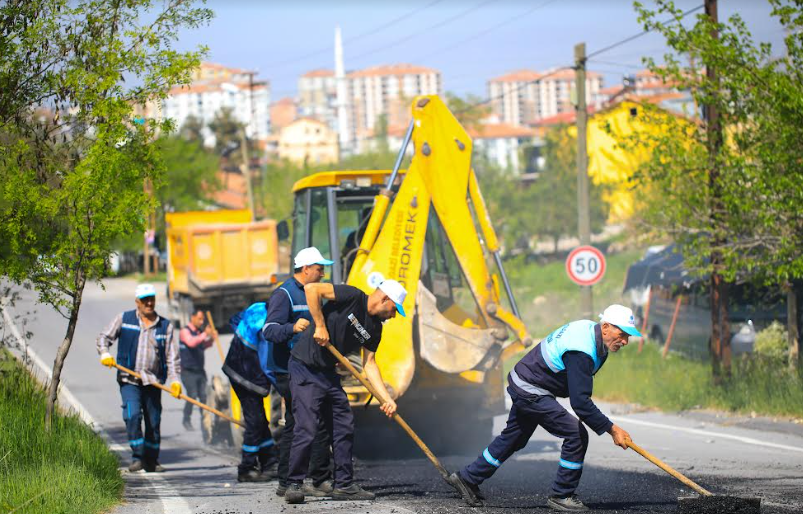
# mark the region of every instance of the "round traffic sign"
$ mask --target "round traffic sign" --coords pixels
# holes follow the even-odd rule
[[[580,246],[571,251],[566,260],[566,270],[571,280],[582,286],[589,286],[595,284],[600,281],[604,274],[606,266],[605,258],[601,251],[594,247],[590,246]]]

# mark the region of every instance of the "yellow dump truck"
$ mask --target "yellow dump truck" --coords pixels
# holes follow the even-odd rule
[[[184,326],[195,307],[210,311],[217,327],[222,330],[226,329],[229,317],[255,301],[264,300],[279,282],[279,261],[277,225],[275,220],[253,221],[249,210],[218,210],[166,214],[168,262],[167,267],[170,317]]]
[[[493,416],[504,412],[502,363],[508,357],[533,343],[520,317],[502,265],[499,245],[471,164],[472,140],[438,96],[424,96],[414,99],[410,126],[393,170],[321,172],[296,182],[292,252],[313,245],[335,262],[327,279],[335,283],[348,283],[370,293],[378,275],[397,280],[409,290],[404,307],[408,315],[387,321],[376,358],[389,390],[398,403],[400,412],[436,451],[475,449],[490,440]],[[357,417],[356,449],[369,441],[385,449],[409,446],[403,432],[383,418],[366,389],[349,376],[342,381]],[[408,170],[399,169],[410,140],[415,150]],[[361,430],[371,431],[364,437],[358,436]],[[360,365],[359,354],[350,359]]]

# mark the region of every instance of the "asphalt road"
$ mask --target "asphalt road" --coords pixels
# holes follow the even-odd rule
[[[288,506],[274,494],[277,484],[237,484],[235,475],[240,451],[205,449],[198,429],[186,433],[180,424],[182,403],[163,395],[162,450],[161,463],[168,469],[164,474],[127,473],[129,455],[114,372],[100,365],[94,344],[98,333],[118,312],[133,307],[134,281],[108,280],[105,291],[95,286],[87,287],[74,342],[63,373],[63,383],[112,441],[112,448],[121,453],[126,487],[125,502],[113,514],[154,513],[177,514],[259,513],[278,512],[430,513],[461,512],[492,513],[542,512],[559,456],[559,441],[538,429],[527,447],[508,460],[482,488],[488,499],[484,508],[472,509],[462,503],[423,456],[391,461],[359,460],[356,465],[357,481],[378,494],[377,502],[335,502],[314,499],[301,506]],[[790,513],[803,511],[803,425],[773,420],[732,417],[706,413],[666,414],[654,412],[634,412],[627,406],[600,404],[639,444],[715,493],[762,497],[764,513]],[[596,512],[675,512],[678,498],[692,492],[634,453],[614,446],[608,436],[592,436],[579,495]],[[34,303],[34,296],[27,292],[11,311],[28,319],[24,328],[18,319],[19,330],[33,332],[29,347],[49,366],[65,331],[66,321],[51,309]],[[445,466],[453,471],[469,463],[476,455],[443,457]],[[221,363],[216,351],[207,351],[207,374],[219,373]],[[496,418],[495,432],[502,430],[505,417]],[[164,304],[157,301],[157,310],[166,311]],[[399,428],[397,438],[407,437]]]

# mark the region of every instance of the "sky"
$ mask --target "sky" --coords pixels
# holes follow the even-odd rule
[[[573,64],[574,45],[585,41],[588,54],[643,31],[630,0],[380,0],[293,0],[209,0],[206,5],[216,13],[209,26],[182,32],[178,49],[190,49],[202,44],[210,47],[207,60],[229,66],[256,70],[259,78],[270,82],[272,101],[296,96],[298,77],[307,71],[320,68],[334,69],[334,34],[336,25],[342,30],[346,71],[384,64],[409,63],[433,67],[441,72],[445,91],[487,97],[487,80],[517,69],[545,70]],[[641,57],[646,55],[660,57],[667,50],[662,38],[655,34],[649,34],[602,53],[588,63],[588,69],[603,73],[606,86],[621,83],[622,77],[642,69]],[[721,21],[736,12],[745,20],[755,39],[772,43],[774,48],[781,48],[783,33],[778,21],[770,16],[771,7],[766,0],[719,0],[719,14]],[[702,0],[677,0],[675,4],[684,11],[702,5]],[[645,5],[652,5],[651,0],[642,0]]]

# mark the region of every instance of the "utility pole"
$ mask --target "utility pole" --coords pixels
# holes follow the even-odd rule
[[[577,192],[578,214],[578,232],[580,245],[590,245],[590,228],[589,189],[587,168],[588,164],[587,147],[587,121],[586,88],[586,52],[585,43],[580,43],[574,46],[576,79],[575,89],[576,93],[577,158]],[[593,305],[592,286],[580,286],[581,292],[581,309],[583,318],[592,319],[593,313]]]
[[[253,220],[256,220],[256,216],[251,172],[250,171],[250,164],[247,143],[247,138],[245,132],[245,128],[241,127],[239,131],[240,137],[240,147],[242,155],[242,159],[241,172],[243,175],[246,183],[246,187],[248,206],[251,212]]]
[[[152,273],[151,269],[150,254],[150,244],[149,240],[154,226],[153,213],[149,213],[144,236],[143,263],[143,275],[148,278]],[[150,179],[146,178],[144,182],[144,191],[149,198],[153,195]]]
[[[717,105],[717,97],[719,90],[719,78],[716,68],[709,60],[705,63],[707,83],[714,88],[715,99],[705,106],[705,114],[709,160],[708,180],[711,198],[711,214],[712,232],[716,236],[712,240],[713,249],[710,259],[712,270],[710,279],[711,315],[712,323],[711,346],[712,370],[717,381],[723,372],[726,377],[730,375],[731,363],[730,333],[729,322],[727,288],[719,269],[723,261],[721,252],[718,248],[723,242],[718,234],[722,207],[722,191],[718,158],[723,144],[722,127]],[[704,0],[705,13],[713,25],[718,23],[717,0]],[[711,35],[716,40],[719,36],[716,26]]]

